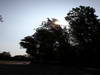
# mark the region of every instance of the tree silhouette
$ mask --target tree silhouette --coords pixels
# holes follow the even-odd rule
[[[63,62],[68,63],[66,62],[73,63],[82,63],[82,64],[86,63],[93,64],[98,62],[99,61],[100,53],[100,45],[99,47],[100,41],[100,21],[97,17],[95,13],[95,9],[91,7],[87,6],[80,6],[75,8],[74,8],[70,11],[69,12],[65,18],[69,23],[70,27],[68,30],[65,26],[65,28],[62,28],[57,22],[58,20],[54,18],[52,19],[47,18],[47,21],[43,21],[41,25],[37,28],[35,33],[34,34],[30,36],[26,36],[25,38],[21,40],[20,45],[24,48],[25,48],[27,53],[30,54],[33,58],[32,62],[33,61],[35,60],[39,62],[45,62],[57,60],[61,62]],[[67,62],[64,61],[68,60],[67,61]]]
[[[77,50],[79,50],[78,52],[80,51],[81,52],[81,56],[83,56],[83,58],[86,57],[85,59],[88,59],[86,60],[91,61],[93,59],[94,61],[94,58],[96,54],[95,54],[97,50],[97,46],[100,41],[100,27],[99,20],[95,14],[95,9],[91,7],[87,6],[81,6],[79,7],[73,8],[67,15],[65,18],[69,23],[70,25],[70,30],[69,34],[70,33],[69,35],[74,38],[74,41],[73,41],[75,45],[76,47],[77,45]],[[81,59],[83,60],[82,57]]]
[[[65,49],[68,49],[69,46],[68,41],[68,33],[66,32],[67,30],[66,28],[62,29],[60,25],[55,23],[55,22],[59,20],[52,18],[54,19],[50,20],[49,17],[47,21],[43,21],[41,25],[41,27],[37,28],[35,33],[31,36],[28,36],[21,40],[20,44],[22,47],[27,49],[27,50],[26,52],[32,56],[36,61],[41,61],[39,60],[44,61],[52,61],[57,60],[61,61],[65,59],[66,52],[69,51]]]
[[[10,59],[11,55],[9,52],[5,52],[5,51],[1,53],[0,54],[0,59]]]
[[[3,18],[1,14],[0,17],[0,22],[3,22]]]

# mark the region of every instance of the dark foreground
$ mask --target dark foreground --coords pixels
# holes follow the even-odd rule
[[[2,64],[4,65],[0,65],[0,75],[100,75],[100,69],[90,67],[74,66],[75,67],[69,66],[58,65],[44,64],[40,64],[26,65],[6,65]]]

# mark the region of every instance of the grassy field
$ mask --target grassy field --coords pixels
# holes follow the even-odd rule
[[[98,69],[90,67],[86,67],[82,66],[84,67],[78,66],[68,66],[60,65],[46,64],[37,64],[29,65],[29,61],[25,62],[27,61],[8,61],[10,62],[6,61],[0,61],[1,65],[0,63],[0,75],[100,75],[100,69]]]
[[[4,60],[0,60],[0,64],[29,64],[31,62],[29,61],[10,61]]]

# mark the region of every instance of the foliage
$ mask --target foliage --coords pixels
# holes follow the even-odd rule
[[[11,56],[12,55],[8,52],[3,52],[1,53],[0,54],[0,59],[9,59]]]
[[[60,61],[63,56],[64,58],[64,52],[65,52],[68,45],[68,41],[67,37],[68,37],[67,35],[66,28],[62,29],[60,25],[56,25],[55,22],[56,21],[58,20],[56,19],[52,19],[51,21],[48,17],[47,23],[45,20],[42,24],[41,27],[37,28],[35,33],[31,36],[28,36],[21,40],[20,44],[22,47],[27,49],[27,50],[26,52],[31,55],[34,56],[32,57],[36,59],[36,61],[43,59],[42,60],[50,61],[48,60],[56,60],[59,59]]]
[[[87,6],[80,6],[75,8],[74,8],[70,11],[69,12],[65,18],[69,23],[70,27],[68,30],[65,26],[65,28],[62,28],[59,24],[55,23],[59,20],[52,18],[54,19],[48,19],[47,21],[43,21],[41,25],[41,27],[37,28],[35,33],[33,35],[29,36],[27,36],[23,39],[22,39],[20,43],[21,47],[25,48],[27,53],[31,55],[32,56],[34,60],[42,62],[43,61],[50,61],[59,60],[61,62],[65,62],[67,59],[67,62],[73,63],[73,61],[77,63],[88,63],[90,64],[97,63],[100,56],[100,46],[99,48],[100,40],[100,21],[97,17],[95,13],[95,9],[91,7]]]
[[[3,22],[3,18],[1,14],[0,17],[0,22]]]
[[[23,61],[30,61],[31,59],[31,57],[30,56],[22,55],[14,55],[16,56],[12,57],[12,60]]]
[[[70,25],[70,30],[69,34],[70,33],[69,35],[74,38],[75,38],[73,42],[77,47],[78,44],[78,46],[77,50],[81,51],[81,56],[86,56],[85,60],[86,58],[88,61],[91,57],[92,59],[94,58],[96,54],[95,54],[97,50],[98,47],[96,46],[99,44],[100,40],[100,25],[99,20],[95,14],[95,9],[91,7],[87,6],[81,6],[79,7],[73,8],[67,15],[65,18],[69,23]]]

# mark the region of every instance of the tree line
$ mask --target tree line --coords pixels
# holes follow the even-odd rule
[[[65,17],[65,19],[69,24],[69,28],[66,27],[62,28],[61,25],[54,23],[58,20],[54,18],[53,19],[49,19],[48,17],[47,21],[43,21],[42,23],[31,36],[27,36],[22,39],[20,43],[21,47],[25,48],[27,53],[32,56],[32,63],[37,62],[56,62],[63,63],[68,64],[66,63],[75,64],[92,64],[96,65],[100,63],[99,61],[100,57],[100,19],[98,19],[98,17],[95,13],[95,9],[89,6],[78,6],[80,7],[73,8],[69,11]]]
[[[5,52],[1,52],[0,55],[0,61],[4,60],[7,61],[7,60],[10,61],[29,61],[33,58],[31,56],[27,55],[18,55],[12,56],[10,53],[10,52],[3,51]]]

